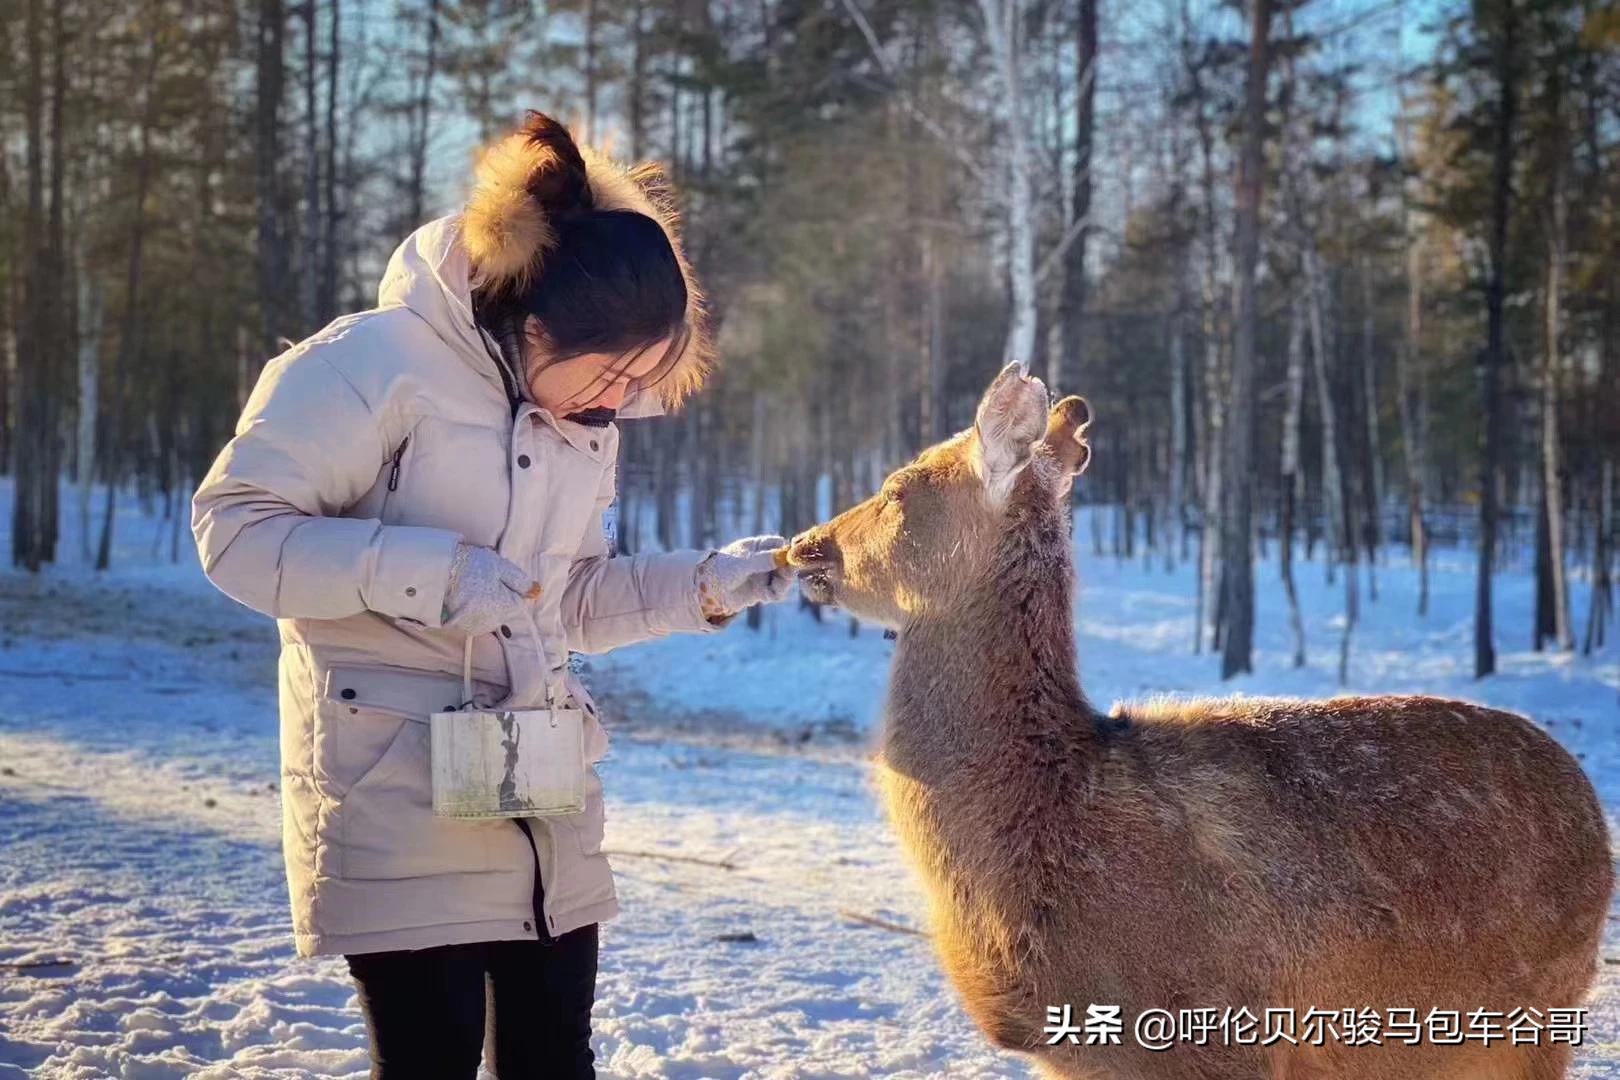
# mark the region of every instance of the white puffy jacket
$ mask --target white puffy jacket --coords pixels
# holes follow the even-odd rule
[[[618,429],[580,426],[527,403],[513,416],[488,339],[473,322],[459,217],[423,225],[392,255],[374,310],[341,318],[268,363],[229,441],[194,495],[193,530],[207,576],[231,597],[279,620],[283,831],[297,949],[302,954],[370,952],[559,934],[618,913],[610,868],[601,851],[604,809],[594,768],[582,814],[524,822],[444,820],[431,814],[428,715],[460,701],[464,634],[438,627],[449,568],[458,541],[493,547],[542,583],[537,629],[515,624],[475,641],[474,668],[480,698],[515,708],[542,705],[548,680],[561,677],[586,712],[588,757],[596,762],[607,748],[593,703],[565,666],[569,649],[593,654],[672,631],[712,632],[700,610],[694,570],[707,552],[693,551],[611,558],[601,516],[614,498]],[[621,418],[661,412],[657,398],[647,393],[626,402]],[[543,926],[536,925],[536,871],[543,885]]]

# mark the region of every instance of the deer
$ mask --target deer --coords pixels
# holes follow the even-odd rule
[[[875,495],[793,538],[786,555],[806,595],[897,634],[882,722],[872,757],[879,798],[925,891],[935,951],[969,1018],[995,1046],[1028,1054],[1041,1076],[1104,1080],[1548,1080],[1565,1075],[1573,1047],[1553,1040],[1549,1020],[1577,1007],[1592,985],[1614,878],[1604,817],[1592,786],[1571,754],[1523,716],[1438,697],[1152,699],[1098,711],[1083,693],[1076,654],[1070,486],[1090,461],[1090,405],[1073,395],[1049,407],[1046,387],[1011,364],[987,388],[971,428],[928,449],[889,476]],[[1236,1026],[1223,1038],[1133,1039],[1144,1013],[1207,1008],[1277,1021],[1268,1046]],[[1116,1011],[1118,1030],[1081,1039],[1051,1022],[1065,1005],[1090,1018],[1092,1005]],[[1342,1009],[1401,1023],[1401,1038],[1355,1039]],[[1460,1031],[1513,1022],[1523,1038],[1450,1043],[1452,1009]],[[1312,1010],[1339,1012],[1341,1024],[1306,1031]]]

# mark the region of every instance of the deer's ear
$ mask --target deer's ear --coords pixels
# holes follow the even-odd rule
[[[1070,395],[1053,407],[1047,419],[1047,429],[1042,441],[1068,474],[1075,475],[1083,472],[1089,462],[1090,452],[1084,433],[1094,419],[1089,404],[1083,397]]]
[[[1035,442],[1041,438],[1047,426],[1047,392],[1040,380],[1026,375],[1015,362],[1004,368],[987,390],[978,408],[975,423],[976,443],[973,461],[992,501],[1000,502],[1011,490],[1013,481],[1030,460]]]
[[[1061,467],[1062,481],[1060,495],[1067,495],[1074,477],[1083,472],[1089,463],[1091,452],[1084,434],[1093,417],[1088,402],[1083,398],[1071,395],[1065,398],[1052,408],[1047,420],[1047,429],[1040,443]]]

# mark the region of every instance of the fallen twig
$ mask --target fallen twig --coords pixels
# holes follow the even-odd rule
[[[666,861],[692,863],[730,870],[736,870],[738,866],[727,857],[719,860],[671,853],[635,850],[613,849],[604,849],[603,854],[616,857],[624,857],[645,858]]]
[[[116,675],[58,670],[24,670],[0,669],[0,677],[64,679],[78,681],[132,681],[137,677],[131,674]]]
[[[927,937],[927,933],[924,930],[846,909],[840,909],[839,914],[847,919],[860,923],[895,932]]]

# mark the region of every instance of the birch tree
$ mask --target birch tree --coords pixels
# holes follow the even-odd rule
[[[1404,341],[1396,353],[1398,408],[1404,454],[1411,556],[1419,577],[1417,612],[1420,617],[1427,615],[1429,595],[1427,523],[1424,515],[1426,384],[1422,343],[1424,245],[1415,207],[1415,169],[1410,131],[1410,107],[1403,77],[1397,127],[1398,148],[1405,172],[1401,189],[1402,230],[1406,249],[1405,271],[1406,299]]]

